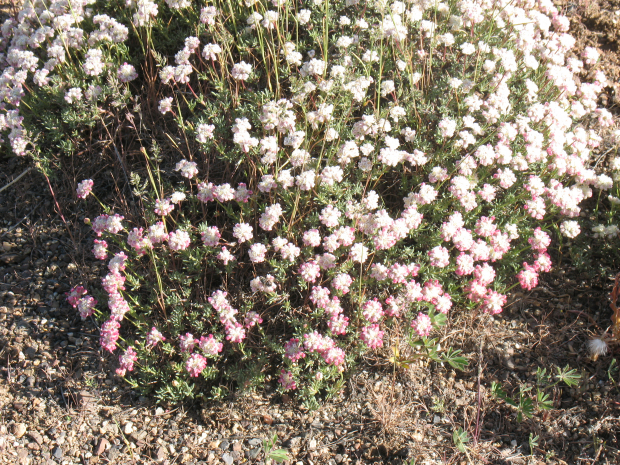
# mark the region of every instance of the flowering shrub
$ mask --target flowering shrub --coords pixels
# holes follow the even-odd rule
[[[72,130],[102,120],[108,108],[126,107],[126,112],[156,111],[175,132],[168,137],[177,151],[163,156],[154,136],[144,135],[147,184],[134,172],[132,180],[145,217],[129,221],[109,210],[92,221],[95,257],[109,262],[98,303],[80,286],[69,297],[84,318],[95,312],[101,320],[101,347],[119,355],[119,373],[135,386],[169,401],[205,393],[201,383],[212,383],[211,395],[220,395],[227,379],[245,388],[278,378],[282,390],[300,390],[306,399],[335,385],[363,352],[389,345],[389,331],[407,332],[412,346],[422,355],[460,367],[466,362],[454,350],[441,351],[435,336],[454,308],[493,315],[502,311],[510,286],[532,289],[553,264],[548,253],[554,229],[570,239],[580,234],[580,204],[594,193],[614,189],[620,162],[613,159],[609,174],[594,172],[589,163],[602,138],[590,128],[593,122],[606,129],[614,124],[611,114],[595,104],[606,82],[593,49],[575,57],[567,20],[549,0],[428,2],[248,0],[200,5],[182,0],[107,2],[105,12],[90,1],[36,3],[2,28],[7,52],[2,91],[5,104],[2,124],[15,154],[42,155],[34,136],[72,152],[47,118]],[[48,117],[32,110],[49,98],[61,112]],[[85,199],[97,185],[87,179],[78,186],[78,196]],[[575,77],[584,69],[591,71],[595,82],[582,82]]]

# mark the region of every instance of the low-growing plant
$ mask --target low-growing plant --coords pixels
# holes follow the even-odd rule
[[[602,143],[592,124],[607,128],[614,124],[611,114],[595,102],[608,81],[597,67],[598,52],[588,47],[581,58],[573,55],[567,20],[550,1],[452,1],[262,0],[191,2],[186,0],[107,2],[38,0],[1,28],[8,51],[3,75],[4,127],[15,154],[30,154],[43,166],[61,163],[58,152],[73,156],[84,135],[99,131],[101,143],[120,159],[125,152],[114,131],[135,131],[130,142],[144,165],[127,176],[133,186],[133,201],[143,208],[143,215],[127,219],[104,205],[104,214],[90,221],[96,236],[93,253],[108,264],[108,273],[91,297],[81,285],[68,295],[84,319],[94,314],[101,325],[101,347],[115,353],[120,349],[118,374],[136,388],[164,400],[217,397],[238,389],[251,389],[277,379],[281,391],[297,390],[310,403],[334,393],[364,352],[388,346],[392,334],[407,334],[414,355],[463,369],[467,360],[440,336],[452,310],[492,316],[502,311],[511,287],[535,288],[540,274],[551,270],[551,239],[571,242],[580,232],[581,202],[610,190],[609,213],[617,210],[619,157],[609,161],[607,173],[595,171],[592,154]],[[78,185],[78,197],[85,199],[102,189],[89,178]],[[592,83],[575,79],[582,70],[590,71]],[[407,364],[395,352],[393,365]]]
[[[566,366],[564,369],[557,367],[557,373],[555,376],[547,372],[546,368],[538,368],[536,374],[536,379],[535,386],[520,385],[518,392],[515,396],[508,395],[499,382],[493,382],[491,388],[491,393],[498,399],[502,400],[512,407],[516,408],[517,417],[517,421],[520,422],[527,418],[531,418],[537,413],[543,411],[548,411],[553,409],[554,401],[549,392],[559,384],[563,383],[570,387],[577,386],[582,376],[577,371]]]
[[[270,440],[263,440],[263,449],[266,460],[265,463],[268,465],[273,461],[277,463],[281,463],[289,459],[287,451],[284,449],[276,449],[275,446],[278,440],[278,436],[275,432],[273,436]]]

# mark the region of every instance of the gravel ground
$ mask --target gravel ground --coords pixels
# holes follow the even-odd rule
[[[395,372],[389,349],[371,354],[355,377],[349,380],[340,396],[310,413],[292,397],[276,395],[271,387],[215,405],[160,406],[134,393],[114,373],[114,360],[99,349],[97,328],[94,320],[82,321],[63,299],[72,284],[92,282],[99,275],[100,264],[88,257],[93,242],[79,206],[63,202],[65,224],[59,217],[45,179],[32,171],[0,194],[0,464],[202,464],[265,463],[263,440],[277,436],[277,447],[287,448],[291,464],[377,463],[412,464],[615,464],[620,463],[620,392],[613,354],[592,361],[584,350],[587,340],[609,325],[610,312],[608,304],[612,270],[602,270],[594,280],[586,278],[569,267],[549,276],[534,293],[512,295],[513,304],[495,320],[474,315],[453,315],[444,335],[471,360],[465,373],[422,362]],[[616,0],[566,3],[579,46],[597,46],[603,50],[603,69],[616,82],[619,76],[620,3]],[[550,368],[567,366],[577,369],[582,379],[579,387],[551,389],[553,409],[517,423],[514,409],[490,395],[491,382],[497,381],[511,394],[523,386],[533,386],[536,367]],[[24,160],[0,160],[0,189],[28,167]],[[618,87],[611,87],[601,103],[618,116]],[[469,435],[466,454],[454,447],[453,434],[460,427]],[[529,437],[538,437],[538,445],[530,449]]]

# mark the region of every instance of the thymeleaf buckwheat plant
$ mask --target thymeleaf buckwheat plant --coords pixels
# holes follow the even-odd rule
[[[146,131],[139,140],[148,179],[131,174],[136,194],[145,207],[143,218],[126,219],[110,210],[92,221],[95,257],[108,261],[108,272],[94,298],[80,285],[68,297],[84,319],[94,314],[101,322],[101,346],[119,357],[118,373],[138,388],[165,400],[222,395],[223,386],[252,387],[276,378],[282,390],[299,390],[306,400],[338,383],[364,352],[387,346],[390,332],[406,333],[415,350],[433,360],[462,367],[466,361],[438,345],[438,331],[455,309],[493,315],[502,311],[512,286],[530,290],[553,265],[548,251],[554,237],[574,238],[581,232],[580,204],[597,192],[609,192],[615,209],[620,158],[612,159],[607,173],[594,171],[593,154],[603,139],[590,127],[613,128],[612,114],[596,105],[597,96],[607,84],[593,48],[576,57],[566,19],[549,0],[488,1],[218,0],[209,2],[132,0],[105,2],[63,1],[28,4],[17,20],[8,20],[2,29],[4,47],[8,47],[1,90],[4,103],[1,125],[15,154],[42,157],[45,150],[66,148],[63,132],[105,123],[112,109],[138,102],[174,131],[168,137],[176,149],[165,152]],[[86,200],[97,184],[87,179],[78,186],[78,196]],[[45,100],[62,118],[36,113]],[[595,77],[593,83],[576,79],[585,70]]]

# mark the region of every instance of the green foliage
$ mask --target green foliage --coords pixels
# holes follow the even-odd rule
[[[491,392],[494,397],[503,401],[516,409],[518,422],[522,422],[526,418],[531,419],[537,412],[549,410],[553,410],[553,399],[549,391],[556,387],[558,384],[563,383],[570,387],[578,386],[581,376],[576,370],[567,366],[563,368],[556,367],[558,375],[553,376],[548,373],[546,368],[537,367],[535,386],[520,385],[517,396],[510,396],[502,387],[499,383],[493,382],[491,388]]]
[[[102,340],[120,336],[109,328],[119,321],[122,339],[115,339],[106,349],[114,352],[117,344],[123,351],[120,370],[131,385],[159,399],[176,403],[184,398],[219,398],[280,380],[280,392],[297,390],[303,403],[315,409],[319,399],[335,396],[365,352],[390,347],[393,369],[407,369],[413,360],[424,358],[463,371],[469,362],[448,338],[452,311],[474,311],[482,317],[500,312],[517,274],[523,288],[534,286],[547,261],[546,251],[566,253],[581,266],[597,257],[598,249],[573,240],[575,225],[564,218],[580,218],[580,203],[592,188],[599,189],[582,224],[589,232],[595,223],[606,225],[597,234],[612,236],[617,218],[616,184],[608,200],[600,195],[608,181],[588,170],[597,167],[589,157],[599,144],[596,134],[586,129],[597,115],[591,88],[571,88],[573,72],[557,64],[565,62],[564,36],[558,36],[552,21],[524,21],[527,13],[518,6],[482,8],[475,21],[457,0],[399,11],[401,3],[367,2],[362,8],[347,2],[95,2],[90,12],[75,4],[56,6],[70,24],[58,26],[40,10],[22,17],[19,28],[8,25],[2,44],[33,55],[22,84],[12,70],[2,81],[21,97],[11,97],[8,89],[4,112],[17,111],[23,119],[24,132],[6,138],[17,154],[30,153],[44,171],[68,165],[79,166],[84,152],[101,159],[92,174],[120,164],[129,184],[114,204],[127,216],[117,229],[93,220],[110,254],[128,258],[105,278],[106,294],[94,292],[99,302],[97,316],[108,332]],[[560,382],[572,386],[580,376],[568,368],[537,376],[537,388],[521,386],[514,400],[497,385],[493,392],[516,409],[519,421],[553,406],[548,391]],[[408,339],[413,354],[401,358],[391,334]],[[521,34],[552,42],[548,50],[519,39]],[[126,80],[125,62],[135,68],[137,79]],[[465,451],[466,435],[455,435],[455,445]],[[49,75],[32,71],[44,62]],[[28,39],[20,31],[45,31]],[[91,54],[102,55],[98,72]],[[135,366],[124,359],[136,351]],[[618,247],[613,243],[604,246],[604,253]],[[102,206],[108,216],[114,215],[111,206]]]

